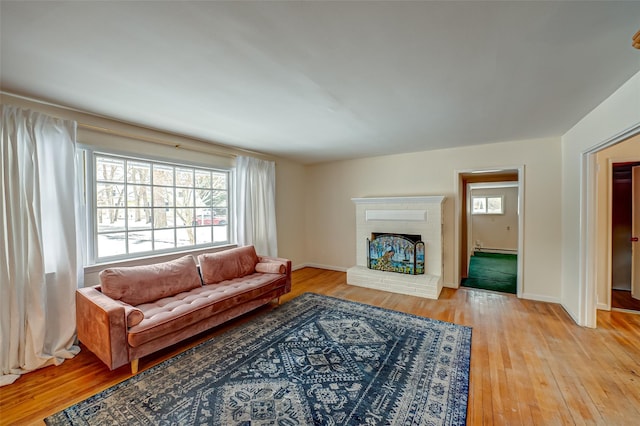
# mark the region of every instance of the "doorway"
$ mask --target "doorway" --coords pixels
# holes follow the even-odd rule
[[[610,226],[611,232],[611,310],[634,311],[640,313],[640,295],[632,293],[633,245],[638,243],[631,242],[634,236],[633,229],[633,212],[634,208],[633,181],[633,172],[635,168],[640,168],[640,162],[619,162],[611,164],[611,222]],[[640,200],[636,200],[637,205]]]
[[[613,212],[614,206],[625,205],[624,210],[628,208],[629,203],[633,204],[628,188],[620,189],[620,185],[628,176],[624,176],[626,172],[618,167],[628,164],[640,163],[640,124],[637,128],[608,142],[597,150],[583,154],[583,165],[585,169],[585,185],[588,189],[583,211],[586,215],[584,233],[582,240],[583,266],[587,269],[582,277],[581,283],[585,286],[581,303],[580,325],[595,328],[598,310],[608,311],[622,309],[632,312],[639,312],[625,308],[617,308],[613,299],[620,295],[627,297],[629,293],[614,292],[614,269],[627,270],[620,275],[616,271],[615,287],[619,287],[621,281],[628,280],[628,261],[623,258],[628,255],[629,242],[625,240],[622,259],[614,247],[614,240],[627,239],[631,237],[627,227],[626,236],[614,236],[613,215],[619,216],[619,212]],[[628,224],[628,211],[626,212],[627,219],[616,218],[616,221]],[[627,291],[629,284],[625,283],[622,291]],[[636,246],[636,253],[640,255],[640,246]],[[615,191],[614,195],[614,180],[618,180]],[[620,269],[620,263],[627,265]],[[614,164],[617,170],[614,176]],[[616,234],[621,231],[616,229]],[[640,267],[634,269],[640,271]],[[634,276],[640,277],[639,273]]]
[[[457,283],[462,286],[485,289],[520,295],[522,286],[521,232],[523,220],[521,213],[522,197],[521,199],[522,175],[522,168],[506,168],[494,170],[473,170],[456,172],[458,181],[459,229],[457,240],[459,242]]]

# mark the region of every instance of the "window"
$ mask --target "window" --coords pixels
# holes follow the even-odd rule
[[[503,214],[503,196],[473,196],[472,199],[472,214]]]
[[[174,164],[99,153],[93,153],[93,197],[94,260],[99,261],[140,256],[229,243],[229,196],[230,176],[229,171]]]

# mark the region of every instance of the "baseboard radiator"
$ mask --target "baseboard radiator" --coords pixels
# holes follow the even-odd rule
[[[480,247],[476,247],[475,246],[474,251],[479,252],[491,253],[504,254],[516,254],[516,256],[518,252],[517,249],[508,249],[496,248]]]

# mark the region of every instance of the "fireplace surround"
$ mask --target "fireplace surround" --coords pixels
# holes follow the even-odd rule
[[[414,196],[410,197],[384,197],[352,198],[356,208],[356,265],[347,270],[347,284],[428,298],[437,299],[442,288],[443,254],[442,223],[445,196]],[[424,273],[418,274],[409,274],[370,269],[371,254],[368,241],[375,234],[402,234],[420,236],[423,249]]]

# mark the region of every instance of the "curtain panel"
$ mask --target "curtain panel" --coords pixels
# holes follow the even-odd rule
[[[236,160],[236,195],[237,217],[237,241],[239,246],[254,245],[258,254],[270,256],[277,256],[277,240],[275,194],[275,162],[257,159],[251,157],[239,156]]]
[[[82,284],[83,270],[83,215],[76,155],[76,123],[7,105],[2,105],[1,142],[2,171],[0,181],[3,203],[0,212],[0,239],[3,245],[0,251],[0,366],[1,370],[0,385],[12,383],[23,373],[49,365],[57,365],[79,353],[79,348],[75,344],[75,290]]]

